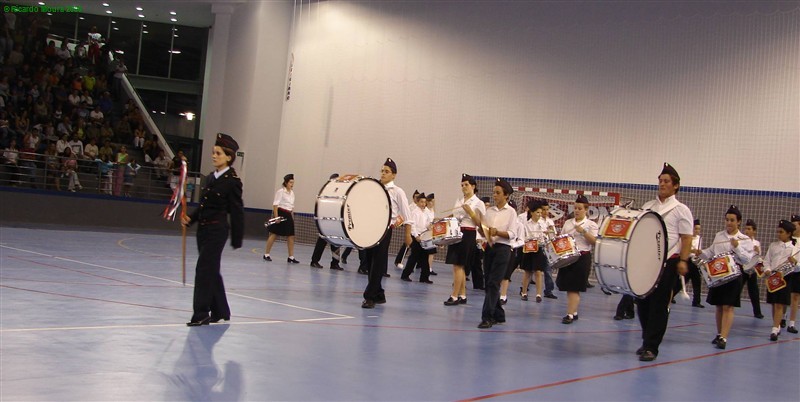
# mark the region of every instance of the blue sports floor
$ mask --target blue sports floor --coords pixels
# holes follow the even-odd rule
[[[715,349],[710,343],[715,334],[713,310],[673,304],[669,327],[657,361],[640,363],[634,353],[641,341],[638,320],[612,321],[618,296],[605,296],[597,286],[582,296],[580,319],[571,325],[561,324],[567,297],[558,291],[559,300],[521,301],[517,295],[520,274],[516,272],[506,307],[508,322],[483,331],[478,329],[483,294],[470,288],[467,305],[448,307],[441,303],[450,295],[451,267],[437,263],[433,285],[401,282],[398,271],[390,267],[392,277],[384,280],[388,303],[370,311],[359,308],[366,277],[357,273],[357,254],[352,254],[344,272],[309,268],[311,246],[298,245],[295,253],[301,264],[288,266],[285,243],[276,243],[271,264],[261,261],[264,239],[248,239],[241,250],[226,249],[223,255],[223,272],[233,316],[229,323],[192,328],[184,326],[191,314],[193,269],[197,253],[192,232],[187,243],[187,285],[180,283],[180,234],[75,230],[56,227],[0,227],[0,401],[221,400],[358,401],[527,400],[640,401],[797,401],[800,397],[800,337],[783,331],[779,342],[769,342],[770,320],[753,318],[748,301],[738,310],[726,351]],[[768,317],[771,306],[761,304]],[[328,250],[321,261],[327,268]]]

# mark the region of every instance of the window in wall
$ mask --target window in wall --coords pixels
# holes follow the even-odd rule
[[[202,80],[203,68],[208,31],[206,28],[200,28],[180,26],[174,26],[173,30],[173,46],[172,65],[170,73],[170,78],[197,81]]]
[[[166,123],[166,109],[167,93],[160,91],[138,89],[137,91],[149,114],[161,132],[165,135]]]
[[[145,75],[163,77],[168,76],[172,35],[172,25],[150,22],[144,22],[142,30],[142,42],[141,56],[139,62],[139,75]]]
[[[140,31],[142,27],[142,22],[135,20],[119,18],[112,18],[111,25],[111,32],[108,40],[111,46],[116,50],[121,51],[130,74],[137,74],[137,70],[139,46]]]
[[[199,95],[176,93],[169,93],[167,99],[166,122],[166,129],[169,135],[191,138],[197,138],[199,128],[197,123],[199,119],[200,99]]]

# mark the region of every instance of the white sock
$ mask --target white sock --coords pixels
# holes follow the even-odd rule
[[[461,299],[467,299],[467,296],[465,295],[459,295],[458,298]]]
[[[507,296],[500,296],[500,300],[507,300]]]
[[[772,327],[772,332],[770,333],[775,334],[779,334],[780,332],[780,327]]]
[[[267,253],[265,254],[264,255],[264,256],[269,257],[271,256],[269,255],[271,254]]]
[[[294,259],[294,256],[290,256],[287,258],[291,259]]]
[[[788,326],[794,327],[795,325],[795,321],[789,321],[788,324]]]

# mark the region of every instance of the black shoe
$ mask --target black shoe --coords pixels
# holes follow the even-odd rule
[[[604,287],[601,287],[602,292],[606,295],[611,295],[614,293],[610,291]]]
[[[323,267],[322,265],[317,262],[311,262],[310,265],[311,267],[316,268],[322,269]]]
[[[521,300],[524,301],[528,301],[529,299],[527,294],[525,294],[521,296]]]
[[[385,295],[379,295],[374,302],[376,304],[386,304],[386,299]]]
[[[577,321],[579,319],[579,315],[577,313],[573,315],[573,320]]]
[[[462,298],[460,297],[456,300],[458,300],[458,304],[466,304],[467,302],[467,298]]]
[[[506,319],[504,318],[500,318],[492,321],[492,324],[501,324],[506,322]]]
[[[432,272],[431,270],[430,275],[435,276],[436,276],[439,274],[433,271]]]
[[[492,327],[492,323],[489,321],[485,321],[484,319],[478,326],[478,328],[483,329],[487,329]]]
[[[711,344],[716,345],[717,345],[719,341],[721,338],[722,337],[718,334],[711,342]]]
[[[287,261],[288,263],[299,264],[299,261],[293,258],[287,258]]]
[[[362,269],[358,269],[357,273],[364,275],[368,275],[369,272],[366,270]]]
[[[341,267],[336,263],[332,263],[330,266],[330,269],[335,270],[343,271],[345,269]]]
[[[786,324],[786,320],[784,319],[782,319],[780,323],[780,327],[783,328],[785,328]]]
[[[272,261],[271,257],[265,254],[265,255],[262,256],[263,260],[266,261]]]
[[[210,323],[217,323],[220,321],[228,321],[230,320],[230,316],[224,317],[219,316],[215,316],[212,314],[210,318]]]
[[[536,296],[536,301],[537,303],[541,303],[543,299],[541,299],[543,298],[539,295]]]
[[[341,258],[341,263],[346,265],[347,263],[347,258]]]
[[[424,280],[421,280],[419,281],[420,283],[433,284],[433,281],[432,281],[428,279]]]
[[[639,357],[640,362],[641,361],[652,361],[656,359],[656,356],[652,351],[646,350],[642,352],[642,353]]]
[[[646,350],[643,346],[638,349],[637,348],[636,354],[637,356],[641,356],[644,352]]]
[[[388,278],[392,277],[391,276],[389,273],[385,273],[384,275],[383,273],[383,277]]]
[[[371,309],[375,308],[375,302],[374,302],[370,300],[364,300],[362,303],[361,307],[365,309]]]
[[[484,290],[485,292],[485,287],[476,286],[478,287],[473,287],[473,290]]]
[[[211,318],[212,317],[208,316],[198,321],[191,321],[187,323],[185,324],[190,327],[207,325],[211,322]]]
[[[720,338],[716,344],[716,347],[719,349],[725,349],[726,347],[727,342],[725,338],[721,338],[720,336]]]
[[[411,281],[413,280],[408,277],[402,277],[400,278],[402,281],[411,282],[413,282]]]
[[[523,294],[523,289],[524,288],[520,287],[519,294],[521,297]]]
[[[753,316],[758,319],[763,319],[764,317],[764,315],[760,313],[756,314]]]
[[[443,304],[446,306],[454,306],[460,304],[458,300],[451,297],[449,297]]]
[[[798,332],[798,331],[795,326],[790,326],[788,327],[787,328],[787,332],[794,333],[792,334],[797,334]]]
[[[671,301],[672,304],[676,304],[676,300],[673,298]]]
[[[769,338],[771,342],[772,341],[777,341],[778,339],[778,334],[772,333],[771,333]]]
[[[632,314],[629,315],[627,314],[623,316],[626,319],[632,319],[636,317]]]
[[[612,318],[615,320],[620,321],[618,320],[623,320],[624,318],[625,317],[618,315],[616,315]]]
[[[701,303],[692,303],[693,308],[694,307],[701,308],[705,308],[705,306]]]
[[[558,299],[558,297],[551,293],[547,294],[544,295],[545,298],[554,299]]]
[[[562,318],[562,324],[569,324],[573,323],[574,319],[574,318],[569,315],[567,315]]]

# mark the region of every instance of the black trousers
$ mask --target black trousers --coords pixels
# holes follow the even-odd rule
[[[485,251],[479,250],[473,253],[471,260],[465,269],[467,273],[471,272],[472,275],[473,289],[485,289],[484,274],[482,264],[483,256]]]
[[[500,284],[509,265],[509,260],[513,258],[511,246],[503,244],[496,244],[486,249],[484,256],[484,261],[486,286],[484,303],[482,310],[482,321],[505,321],[505,313],[500,301]]]
[[[743,280],[746,285],[749,297],[751,301],[754,316],[761,316],[760,299],[760,292],[758,287],[757,278],[757,274],[754,272],[750,274],[742,272],[742,276]]]
[[[403,243],[396,256],[394,261],[395,265],[397,265],[403,262],[403,260],[407,246]]]
[[[626,316],[634,317],[634,297],[629,295],[622,295],[620,302],[618,304],[616,311],[616,315],[621,317]]]
[[[387,272],[388,260],[388,253],[392,235],[392,231],[390,228],[379,244],[369,249],[365,250],[365,255],[370,264],[368,276],[368,283],[363,293],[364,299],[375,302],[381,301],[385,301],[385,294],[381,282],[385,273]]]
[[[311,262],[319,262],[322,256],[323,251],[328,243],[324,238],[318,237],[312,255]],[[332,265],[338,262],[334,255],[340,247],[332,244],[331,243],[330,247],[332,255],[331,262]]]
[[[191,321],[200,321],[207,317],[210,313],[214,316],[224,318],[230,317],[230,309],[226,297],[223,279],[220,273],[221,255],[227,241],[229,229],[227,222],[199,226],[197,234],[197,243],[199,251],[199,256],[197,261],[195,278],[193,302],[193,315]]]
[[[420,277],[420,281],[425,281],[429,280],[430,272],[429,257],[428,259],[429,254],[427,250],[423,249],[420,244],[416,239],[412,239],[412,242],[410,250],[410,255],[408,259],[408,262],[403,269],[401,277],[409,278],[418,263],[422,271]]]
[[[669,311],[673,289],[678,278],[677,269],[679,258],[675,257],[668,260],[655,290],[644,299],[638,299],[638,310],[639,320],[643,331],[642,333],[643,347],[657,355],[659,346],[662,341],[668,325]]]

